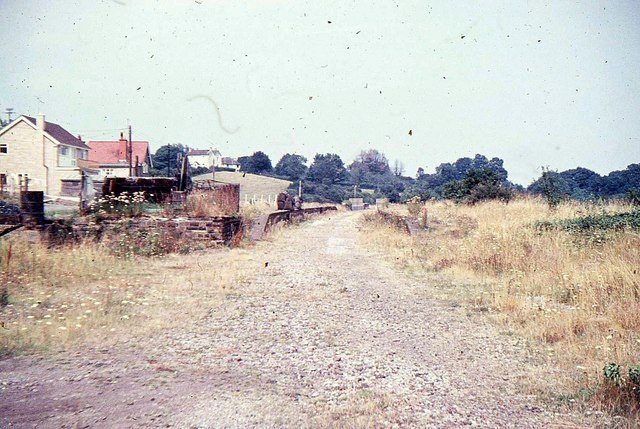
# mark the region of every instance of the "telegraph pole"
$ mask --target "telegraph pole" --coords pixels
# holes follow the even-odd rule
[[[170,171],[171,153],[171,144],[168,144],[168,149],[167,166],[167,177],[170,177]]]
[[[132,129],[131,125],[128,126],[129,136],[129,145],[128,152],[129,172],[129,177],[133,177],[132,170]]]

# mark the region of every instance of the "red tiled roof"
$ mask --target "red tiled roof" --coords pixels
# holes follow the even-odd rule
[[[190,150],[187,155],[190,156],[196,156],[207,155],[209,154],[209,150],[193,149],[194,150]]]
[[[89,149],[89,147],[82,141],[70,133],[58,124],[52,123],[45,120],[45,131],[60,143],[66,145],[75,147],[83,149]],[[23,115],[24,118],[30,121],[33,125],[37,125],[36,119],[25,115]]]
[[[128,155],[125,148],[126,140],[118,141],[90,141],[87,143],[90,149],[89,154],[89,160],[102,164],[112,164],[127,163],[126,159]],[[140,164],[148,162],[147,158],[149,153],[149,141],[132,141],[132,161],[134,164],[137,156]]]

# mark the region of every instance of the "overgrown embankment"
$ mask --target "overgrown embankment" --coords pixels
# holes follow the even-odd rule
[[[538,341],[548,356],[548,364],[562,367],[568,399],[585,398],[611,412],[637,416],[640,385],[636,384],[634,375],[640,360],[640,220],[640,211],[629,206],[614,204],[602,205],[564,204],[552,212],[542,200],[522,199],[508,204],[489,202],[470,206],[436,202],[426,204],[428,227],[419,238],[410,238],[401,231],[381,224],[379,218],[371,216],[366,224],[367,241],[389,253],[397,263],[418,275],[445,278],[447,284],[440,289],[442,296],[468,302],[473,309],[492,314],[511,330]],[[603,368],[610,363],[619,364],[618,372],[603,373]]]

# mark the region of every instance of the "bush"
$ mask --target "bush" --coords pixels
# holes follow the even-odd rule
[[[487,169],[472,169],[467,172],[466,177],[462,180],[451,181],[444,185],[443,192],[443,197],[454,200],[458,203],[476,204],[481,201],[488,200],[499,200],[507,202],[511,200],[512,196],[512,191],[508,188],[504,186],[498,174],[491,170]]]
[[[600,231],[621,230],[626,228],[635,229],[640,229],[640,208],[631,212],[612,214],[603,213],[598,215],[593,215],[581,217],[573,219],[567,219],[551,222],[538,222],[536,226],[538,230],[557,229],[577,233]]]
[[[630,188],[625,195],[625,199],[631,204],[635,206],[640,206],[640,189],[633,187],[635,188]]]

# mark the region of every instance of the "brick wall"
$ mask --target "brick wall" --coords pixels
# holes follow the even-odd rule
[[[125,230],[130,233],[141,232],[165,232],[179,239],[194,240],[208,247],[223,245],[230,243],[241,228],[241,219],[236,217],[217,217],[206,219],[150,219],[146,218],[102,221],[99,225],[93,224],[79,223],[72,226],[74,236],[82,238],[110,239],[120,234]]]

